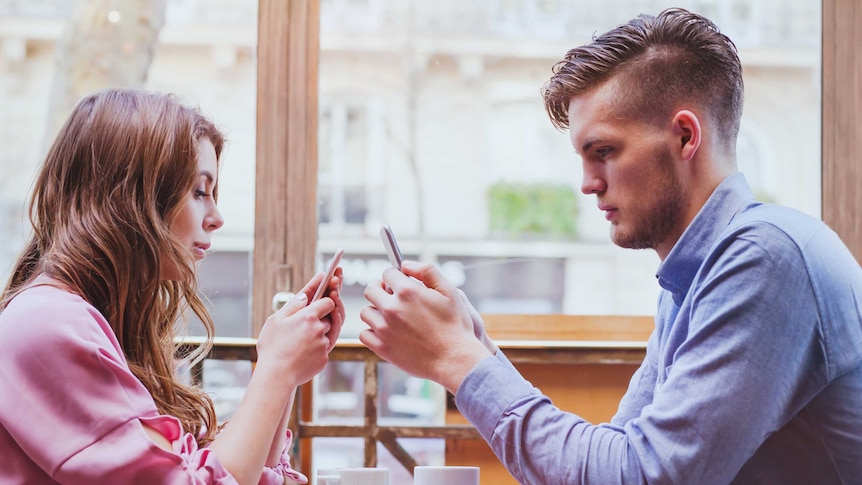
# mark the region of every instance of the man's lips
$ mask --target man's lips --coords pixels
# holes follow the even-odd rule
[[[598,207],[601,211],[605,212],[605,218],[610,221],[616,213],[618,209],[614,206],[603,204],[599,204]]]

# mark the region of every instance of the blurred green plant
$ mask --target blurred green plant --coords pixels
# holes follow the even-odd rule
[[[577,238],[576,216],[578,212],[577,199],[575,192],[571,187],[546,183],[521,183],[499,182],[491,186],[488,191],[490,226],[491,233],[498,236],[513,237],[525,237],[536,236],[566,238]]]

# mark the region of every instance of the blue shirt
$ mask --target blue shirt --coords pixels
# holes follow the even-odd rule
[[[735,174],[721,183],[659,267],[657,277],[662,290],[659,298],[655,329],[648,342],[646,358],[634,375],[614,417],[609,424],[594,425],[556,407],[515,370],[502,353],[482,360],[463,381],[456,394],[457,407],[474,424],[515,478],[525,484],[841,484],[862,483],[862,269],[837,236],[822,222],[791,209],[755,202],[742,174]]]

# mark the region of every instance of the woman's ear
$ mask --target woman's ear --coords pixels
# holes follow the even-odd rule
[[[680,144],[680,153],[683,159],[687,160],[691,160],[699,148],[702,138],[701,126],[697,117],[692,111],[686,110],[679,110],[673,118],[673,136],[678,139]]]

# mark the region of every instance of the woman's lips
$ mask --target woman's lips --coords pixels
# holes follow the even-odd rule
[[[197,259],[203,259],[206,255],[206,253],[210,246],[209,244],[195,244],[193,251],[194,254]]]

